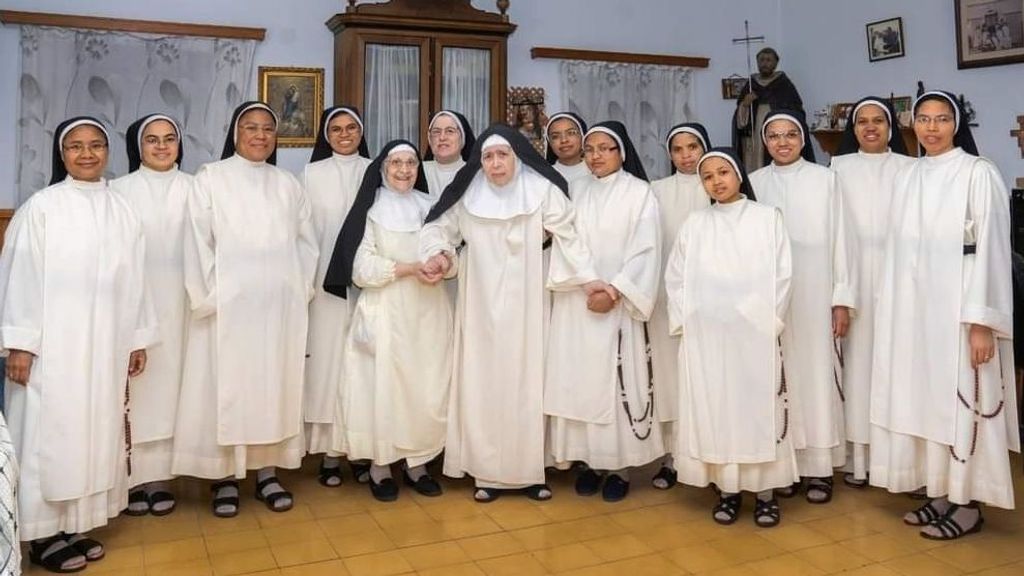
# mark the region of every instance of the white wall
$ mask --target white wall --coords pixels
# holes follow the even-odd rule
[[[782,4],[782,68],[794,76],[809,114],[827,103],[841,101],[854,101],[865,95],[888,96],[890,92],[914,97],[918,79],[929,89],[943,89],[965,95],[975,108],[979,125],[973,132],[981,154],[995,160],[1008,183],[1024,175],[1024,160],[1014,138],[1008,136],[1017,116],[1024,114],[1024,63],[964,70],[956,68],[955,21],[953,1],[945,0],[785,0]],[[906,57],[870,63],[867,59],[865,24],[898,16],[903,18]]]

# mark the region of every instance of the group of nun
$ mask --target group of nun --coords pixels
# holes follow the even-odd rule
[[[782,521],[778,498],[804,491],[811,504],[831,501],[833,471],[843,468],[847,485],[916,493],[929,501],[903,519],[929,538],[952,539],[981,529],[980,504],[1014,508],[1008,451],[1018,449],[1013,373],[1008,193],[994,164],[979,157],[957,99],[935,90],[914,104],[914,128],[925,156],[908,157],[889,102],[867,97],[854,107],[832,168],[815,164],[803,114],[777,109],[766,115],[761,136],[772,163],[748,175],[732,148],[713,148],[704,126],[688,122],[672,128],[665,141],[673,174],[651,184],[624,125],[612,120],[591,126],[572,112],[552,115],[546,126],[546,159],[517,130],[496,123],[477,137],[459,113],[444,110],[431,117],[426,155],[410,141],[393,140],[370,160],[359,110],[339,105],[324,111],[310,161],[300,179],[275,166],[277,116],[262,102],[246,102],[234,111],[221,160],[203,165],[194,177],[181,171],[182,138],[175,120],[159,113],[142,117],[127,130],[128,176],[104,179],[111,138],[101,122],[85,116],[64,121],[54,132],[52,181],[19,208],[7,232],[0,267],[0,345],[7,354],[6,416],[20,464],[19,519],[31,561],[55,572],[76,571],[105,556],[103,545],[85,534],[117,515],[169,515],[177,505],[169,481],[179,475],[212,480],[212,514],[222,518],[239,514],[239,481],[256,470],[255,498],[276,513],[294,505],[275,470],[299,468],[305,454],[322,454],[317,478],[327,488],[342,485],[342,457],[378,501],[397,499],[396,463],[403,483],[426,497],[443,493],[426,464],[441,458],[445,477],[473,477],[473,498],[482,504],[514,491],[537,501],[552,498],[545,469],[574,469],[576,493],[615,502],[628,496],[631,468],[660,462],[653,486],[713,486],[719,495],[711,517],[724,525],[738,520],[745,492],[753,493],[753,522],[767,528]]]

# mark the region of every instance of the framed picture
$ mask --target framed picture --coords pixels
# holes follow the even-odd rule
[[[990,66],[1024,62],[1024,0],[954,0],[956,29],[957,57],[958,69]]]
[[[544,130],[548,120],[544,104],[545,93],[543,88],[535,87],[509,87],[507,101],[507,123],[512,127],[520,131],[533,145],[536,150],[543,156],[546,150]]]
[[[742,76],[734,75],[727,78],[721,79],[722,99],[738,99],[743,88],[748,83],[748,79]]]
[[[855,103],[845,102],[833,104],[830,117],[830,125],[833,130],[844,130],[850,113],[855,105]]]
[[[909,96],[902,96],[900,97],[893,97],[891,103],[897,115],[897,123],[901,126],[906,127],[910,127],[912,122],[912,98]]]
[[[866,24],[866,30],[869,61],[873,62],[905,56],[905,47],[902,20],[901,16]]]
[[[258,68],[258,98],[269,105],[279,117],[278,133],[278,147],[310,147],[314,145],[321,114],[324,107],[324,68],[276,67],[262,67]]]

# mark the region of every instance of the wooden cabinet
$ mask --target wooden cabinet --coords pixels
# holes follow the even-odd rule
[[[470,0],[396,0],[375,4],[357,4],[350,0],[346,11],[331,18],[326,24],[335,35],[334,72],[334,103],[357,105],[363,112],[371,153],[376,153],[384,143],[395,138],[407,138],[425,147],[427,126],[431,112],[451,107],[463,113],[477,131],[506,116],[507,38],[516,28],[504,13],[508,6],[508,0],[497,2],[502,13],[482,11],[471,6]]]

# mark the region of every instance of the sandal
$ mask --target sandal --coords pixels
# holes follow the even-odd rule
[[[323,486],[331,488],[342,486],[343,478],[340,466],[326,467],[321,463],[318,474],[318,482]]]
[[[953,504],[947,514],[931,524],[930,527],[934,527],[939,531],[938,535],[931,534],[922,530],[919,535],[927,539],[943,541],[954,540],[970,534],[976,533],[980,531],[984,522],[984,518],[979,514],[977,521],[971,527],[966,529],[953,519],[953,514],[959,506]]]
[[[754,521],[757,526],[764,528],[769,528],[777,526],[781,520],[781,512],[778,501],[775,497],[768,501],[763,501],[759,499],[755,499]]]
[[[677,482],[678,475],[677,471],[666,466],[662,466],[657,473],[652,479],[652,484],[655,489],[666,490],[673,487]]]
[[[211,504],[214,516],[221,518],[231,518],[238,515],[239,507],[240,503],[238,495],[239,482],[235,480],[225,480],[212,484],[211,491],[215,494]],[[231,488],[235,488],[236,496],[217,496],[218,492],[225,488]],[[229,511],[218,511],[219,507],[229,506],[233,509]]]
[[[259,501],[264,502],[267,508],[274,512],[285,512],[291,509],[294,503],[294,498],[291,492],[284,490],[276,476],[270,476],[257,483],[255,497]],[[264,488],[276,483],[281,486],[282,490],[263,495]],[[285,499],[288,500],[287,504],[277,505],[278,502]]]
[[[362,461],[350,461],[349,464],[353,477],[358,484],[366,484],[370,482],[370,465],[369,461],[364,460]]]
[[[65,542],[72,548],[80,554],[84,556],[88,562],[99,561],[105,557],[105,551],[103,545],[98,541],[87,537],[79,533],[65,536]]]
[[[774,490],[774,496],[781,498],[791,498],[797,494],[801,486],[801,482],[797,481],[789,486],[782,488],[778,488]]]
[[[176,502],[174,496],[170,492],[164,491],[156,491],[149,495],[148,500],[150,512],[153,516],[164,516],[173,512],[176,507]],[[170,501],[170,506],[166,508],[158,509],[156,505]]]
[[[530,499],[536,501],[546,501],[551,499],[553,495],[552,491],[549,485],[545,484],[535,484],[524,489],[526,496]]]
[[[147,515],[150,511],[149,506],[149,501],[145,491],[146,490],[140,489],[130,491],[128,499],[128,506],[123,511],[123,513],[129,516],[139,517]],[[133,509],[131,504],[142,504],[146,504],[146,508]]]
[[[84,570],[88,564],[88,559],[65,541],[63,534],[59,534],[42,541],[32,541],[29,547],[29,558],[31,563],[41,566],[48,571],[56,573],[70,573]],[[81,559],[80,563],[71,561]]]
[[[715,522],[722,525],[730,525],[736,522],[742,503],[742,495],[738,493],[730,496],[726,496],[720,497],[719,503],[712,509],[712,517]],[[719,516],[720,513],[725,514],[725,519]]]
[[[489,503],[495,501],[501,494],[500,490],[493,488],[488,488],[476,487],[473,497],[476,502],[481,503]]]
[[[575,484],[575,490],[578,495],[583,496],[590,496],[595,494],[600,490],[603,477],[591,468],[587,467],[579,472]]]
[[[407,470],[403,470],[403,480],[406,485],[412,487],[418,494],[429,497],[436,497],[442,495],[443,491],[438,481],[428,474],[424,473],[418,479],[413,481]]]
[[[867,487],[869,483],[869,479],[866,477],[862,479],[857,479],[853,473],[846,473],[843,477],[844,484],[852,488],[860,489]]]
[[[374,482],[371,478],[369,485],[372,496],[377,500],[383,502],[391,502],[397,500],[399,493],[399,489],[397,484],[392,477],[383,478],[380,483]]]
[[[904,515],[903,520],[904,523],[911,526],[925,526],[939,521],[945,515],[932,505],[932,500],[923,505],[923,506]]]
[[[825,504],[831,501],[833,496],[833,478],[829,477],[825,478],[811,478],[808,482],[808,486],[806,494],[806,499],[808,503],[815,504]]]

